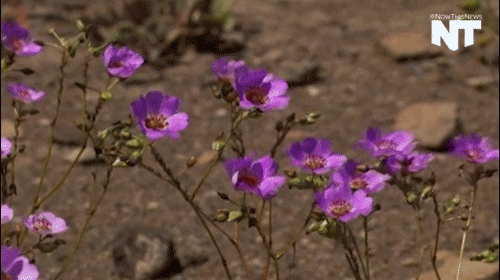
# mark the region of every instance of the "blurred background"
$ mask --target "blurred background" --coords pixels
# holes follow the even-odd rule
[[[98,118],[98,128],[103,129],[130,114],[130,103],[140,95],[157,89],[181,98],[181,110],[190,114],[190,124],[177,141],[161,140],[155,145],[190,191],[215,154],[210,147],[214,138],[229,127],[229,109],[223,102],[212,97],[211,88],[218,83],[211,71],[211,62],[222,56],[243,60],[252,67],[263,67],[288,81],[291,100],[287,108],[244,123],[242,127],[248,150],[264,156],[275,138],[275,123],[294,112],[301,115],[314,111],[322,114],[316,125],[294,129],[277,153],[281,171],[292,166],[283,150],[292,142],[311,136],[329,138],[335,151],[363,161],[370,160],[366,154],[351,148],[368,126],[380,126],[387,132],[396,129],[408,129],[415,133],[422,151],[437,153],[432,166],[437,178],[438,199],[444,203],[458,194],[464,200],[468,199],[469,187],[458,175],[459,160],[446,155],[446,141],[461,133],[477,132],[492,139],[497,147],[499,137],[498,54],[498,1],[406,0],[373,1],[321,0],[192,0],[180,1],[126,0],[122,1],[68,0],[1,0],[2,20],[15,20],[29,29],[36,40],[55,42],[47,30],[53,28],[61,37],[77,36],[76,19],[91,25],[89,37],[94,47],[109,42],[130,47],[144,55],[146,62],[135,74],[114,88],[112,100],[106,104]],[[93,219],[80,250],[61,279],[224,279],[224,272],[214,248],[194,213],[175,190],[138,168],[118,170],[113,176],[109,191]],[[13,137],[15,117],[4,85],[9,82],[22,81],[46,93],[44,101],[33,105],[42,112],[23,123],[20,139],[26,150],[17,158],[18,192],[12,205],[16,213],[26,213],[24,201],[31,201],[33,189],[38,181],[48,147],[48,127],[53,117],[58,87],[60,56],[57,50],[46,45],[42,55],[16,59],[16,68],[30,67],[37,72],[29,77],[17,72],[2,73],[2,136]],[[373,279],[413,279],[418,265],[418,232],[414,213],[398,188],[387,188],[373,197],[383,208],[369,219]],[[68,244],[49,254],[39,255],[36,260],[42,279],[53,279],[76,239],[85,218],[93,171],[102,182],[105,170],[90,146],[59,193],[46,203],[41,210],[49,210],[66,219],[70,228],[62,237]],[[62,110],[54,138],[55,144],[46,185],[50,186],[59,180],[81,145],[82,137],[74,121],[81,119],[82,93],[73,83],[82,81],[85,50],[82,46],[67,67]],[[354,279],[349,269],[341,246],[316,234],[305,235],[297,242],[295,254],[290,250],[281,262],[281,278],[286,279]],[[498,175],[481,182],[477,198],[473,225],[467,238],[465,257],[483,251],[498,239]],[[313,195],[284,187],[275,200],[274,214],[275,246],[282,247],[295,233],[306,218]],[[439,47],[431,44],[431,18],[435,14],[482,14],[482,30],[474,32],[474,45],[465,48],[461,31],[458,51],[450,51],[444,43]],[[131,244],[140,233],[167,246],[175,246],[175,253],[169,255],[171,267],[158,273],[158,278],[141,278],[139,262],[148,262],[144,246]],[[462,221],[456,220],[443,225],[440,242],[439,264],[443,279],[453,279],[459,251]],[[234,207],[220,199],[215,191],[222,191],[237,199],[222,167],[218,164],[196,198],[206,213],[215,213],[217,209]],[[255,276],[263,276],[266,257],[260,240],[254,228],[240,232],[245,255]],[[465,262],[461,279],[498,279],[498,263]],[[234,249],[219,232],[215,236],[225,251],[234,279],[247,279]],[[103,89],[108,78],[100,57],[90,61],[90,86]],[[426,220],[430,239],[435,225],[430,203]],[[422,279],[433,279],[428,258],[424,262]],[[191,169],[186,168],[185,162],[194,154],[199,162]],[[97,103],[98,93],[88,95],[87,102],[92,109]],[[362,236],[362,224],[354,220],[352,227]],[[235,156],[228,150],[225,157]],[[149,153],[143,160],[151,160]]]

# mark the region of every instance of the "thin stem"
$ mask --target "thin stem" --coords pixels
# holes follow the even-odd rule
[[[345,225],[344,223],[346,229],[348,230],[350,236],[360,260],[362,270],[364,275],[367,280],[368,278],[367,271],[364,264],[362,260],[362,255],[360,250],[357,244],[356,239],[353,233],[346,223]]]
[[[231,280],[232,278],[227,265],[227,262],[220,249],[218,244],[200,212],[199,208],[195,206],[195,205],[189,198],[189,196],[186,191],[182,189],[180,183],[174,176],[172,172],[166,165],[166,164],[156,149],[155,149],[152,144],[149,147],[155,159],[159,164],[170,179],[169,183],[177,189],[182,195],[184,199],[188,202],[195,212],[203,226],[207,232],[219,255],[221,259],[222,264],[226,273],[227,278]]]
[[[42,172],[40,179],[39,184],[35,192],[35,196],[33,202],[34,207],[38,202],[39,195],[43,185],[44,178],[45,178],[51,156],[52,149],[53,145],[53,139],[55,130],[55,126],[60,112],[60,108],[62,103],[62,94],[64,87],[64,83],[65,75],[64,70],[68,62],[68,54],[66,50],[62,50],[60,71],[59,90],[57,96],[57,103],[55,115],[50,125],[50,129],[49,146],[47,155]],[[33,207],[31,213],[34,213]]]
[[[418,205],[417,204],[414,208],[417,214],[417,223],[418,225],[420,238],[416,237],[420,240],[421,246],[419,260],[416,273],[415,280],[418,280],[422,271],[422,266],[424,254],[423,254],[426,249],[428,246],[425,241],[425,234],[423,226],[423,220],[422,211]]]
[[[66,270],[70,262],[81,244],[83,240],[84,233],[85,233],[89,224],[104,196],[108,188],[113,167],[112,166],[108,169],[105,183],[103,185],[103,190],[101,194],[95,204],[95,205],[89,212],[84,223],[77,240],[74,245],[72,250],[66,259],[61,268],[54,278],[54,280],[58,279],[61,274]]]
[[[463,234],[461,244],[459,260],[457,271],[457,275],[456,279],[459,280],[460,272],[464,253],[466,237],[469,228],[472,220],[473,203],[474,203],[478,184],[476,183],[472,186],[471,193],[471,198],[469,206],[469,212],[466,224],[464,228],[463,229]]]
[[[13,147],[14,155],[12,158],[11,163],[12,167],[11,174],[11,184],[15,184],[15,160],[17,156],[18,152],[19,133],[19,129],[22,122],[22,115],[21,117],[23,104],[24,103],[15,101],[16,106],[17,104],[16,113],[17,117],[16,118],[14,127],[15,133],[13,143],[14,141]]]
[[[436,262],[437,258],[436,256],[438,248],[439,241],[440,229],[442,223],[442,219],[439,211],[439,207],[436,196],[435,194],[431,195],[434,205],[434,212],[436,216],[436,233],[435,240],[434,249],[430,251],[431,253],[431,261],[434,272],[437,278],[437,280],[441,280],[441,278],[438,271]]]
[[[284,257],[284,253],[289,250],[290,247],[294,246],[294,244],[295,244],[302,233],[307,226],[312,216],[313,211],[316,204],[316,203],[317,202],[313,201],[311,208],[307,217],[302,227],[301,228],[293,237],[283,249],[279,251],[276,255],[276,259],[280,259],[283,255]]]
[[[192,201],[208,176],[215,165],[220,159],[224,150],[226,146],[225,144],[218,152],[217,157],[214,159],[212,161],[202,177],[195,188],[193,192],[190,196],[189,200]],[[241,114],[234,120],[230,120],[232,121],[230,132],[229,132],[224,140],[224,144],[225,142],[226,144],[233,135],[233,132],[238,126],[241,122],[243,120],[248,116]]]
[[[364,234],[365,250],[365,258],[367,274],[366,273],[367,279],[368,280],[370,280],[370,273],[369,258],[369,254],[368,235],[368,217],[363,217],[363,222],[364,230],[365,236]]]

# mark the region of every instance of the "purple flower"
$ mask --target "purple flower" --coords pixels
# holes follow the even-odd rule
[[[384,165],[391,174],[395,174],[399,173],[402,169],[406,172],[414,173],[422,170],[428,167],[429,163],[434,159],[434,154],[422,154],[414,151],[406,155],[397,154],[389,156],[385,161]]]
[[[1,207],[1,224],[7,223],[8,222],[12,220],[13,216],[13,210],[6,204],[2,204]]]
[[[212,71],[218,78],[233,81],[239,73],[247,71],[247,67],[245,65],[244,61],[240,60],[238,61],[228,60],[225,56],[212,63]]]
[[[371,153],[374,157],[389,156],[393,154],[406,154],[412,151],[416,144],[414,141],[414,137],[412,133],[407,131],[397,131],[387,134],[383,134],[379,128],[375,128],[369,127],[362,137],[355,146],[363,149]]]
[[[240,106],[245,109],[250,109],[256,107],[263,111],[267,111],[275,109],[284,109],[288,104],[290,97],[286,95],[288,85],[286,81],[280,78],[275,77],[273,74],[268,73],[263,69],[252,71],[241,71],[235,81],[235,88],[239,95],[240,99]]]
[[[284,176],[275,176],[278,166],[276,162],[269,155],[254,161],[251,157],[238,158],[226,160],[224,164],[226,170],[236,190],[240,190],[253,193],[258,196],[264,199],[270,199],[276,196],[278,189],[284,185],[286,180]]]
[[[11,152],[12,144],[6,137],[1,137],[1,158],[6,158],[10,153]]]
[[[465,159],[469,162],[475,164],[485,163],[486,162],[499,159],[499,149],[494,149],[493,145],[488,137],[482,137],[475,133],[468,135],[461,135],[457,137],[453,140],[452,145],[451,153],[457,156]]]
[[[303,143],[295,142],[288,147],[288,154],[294,165],[299,166],[305,170],[311,171],[316,174],[320,174],[328,172],[333,168],[338,168],[342,166],[347,159],[344,155],[336,154],[332,152],[330,142],[326,139],[321,138],[317,139],[308,137],[301,142]]]
[[[178,112],[180,101],[177,97],[164,94],[159,91],[151,91],[144,97],[142,96],[131,104],[131,108],[143,133],[152,141],[158,140],[166,135],[172,139],[177,139],[179,136],[179,131],[185,129],[188,125],[188,115],[183,112]]]
[[[26,84],[22,83],[18,82],[20,83],[10,83],[6,85],[7,89],[14,99],[27,103],[37,102],[41,100],[45,95],[46,94],[42,91],[38,91],[33,88],[26,85]]]
[[[27,219],[24,220],[24,223],[29,230],[35,233],[42,234],[49,234],[54,235],[63,232],[67,230],[67,228],[65,220],[56,216],[50,212],[40,212],[42,213],[30,215]]]
[[[316,204],[328,215],[339,219],[343,222],[346,222],[360,215],[366,216],[370,214],[372,210],[373,199],[367,196],[367,193],[363,190],[358,190],[353,193],[347,184],[343,184],[339,185],[333,184],[321,192],[316,192]]]
[[[2,42],[5,48],[13,52],[17,55],[22,56],[31,56],[39,54],[42,50],[42,46],[38,45],[32,41],[29,31],[17,23],[9,21],[5,21],[1,23],[1,32]]]
[[[368,194],[380,191],[387,185],[387,181],[392,177],[389,175],[382,174],[374,170],[370,170],[363,172],[357,170],[357,164],[354,160],[349,160],[337,171],[332,174],[331,179],[335,184],[341,186],[346,184],[353,190],[364,190]]]
[[[9,247],[1,244],[1,280],[34,280],[38,279],[39,275],[38,270],[35,265],[30,263],[27,257],[21,255],[21,249],[14,247]]]
[[[143,65],[144,61],[143,57],[139,54],[126,47],[117,48],[112,45],[109,45],[102,54],[102,58],[109,74],[113,76],[122,78],[126,78],[132,75],[137,69]]]

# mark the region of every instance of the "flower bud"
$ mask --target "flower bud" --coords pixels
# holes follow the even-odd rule
[[[214,221],[221,222],[226,222],[228,219],[229,215],[229,211],[225,209],[218,209],[216,215],[214,219]]]
[[[189,168],[195,165],[197,161],[197,158],[195,156],[191,156],[186,163],[187,167]]]

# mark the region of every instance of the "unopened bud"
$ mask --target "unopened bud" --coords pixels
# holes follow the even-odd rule
[[[278,121],[276,124],[275,129],[278,131],[282,131],[284,127],[283,123],[282,121]]]
[[[221,94],[219,90],[214,86],[212,88],[212,92],[213,96],[217,99],[221,98]]]
[[[77,20],[76,22],[78,30],[81,32],[85,32],[85,26],[81,20]]]
[[[214,219],[214,221],[221,222],[226,222],[228,219],[229,215],[229,211],[225,209],[218,209],[216,215]]]
[[[186,163],[187,167],[189,168],[195,165],[197,161],[197,158],[195,156],[191,156]]]
[[[295,170],[285,170],[284,172],[286,176],[288,176],[290,178],[294,178],[298,175],[297,174]]]

